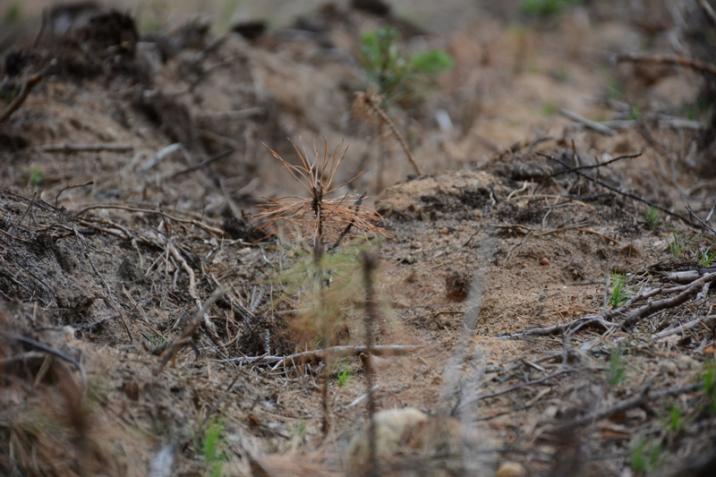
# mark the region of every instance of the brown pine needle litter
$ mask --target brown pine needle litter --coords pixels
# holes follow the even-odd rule
[[[290,196],[267,200],[262,206],[263,210],[254,216],[262,223],[261,227],[269,233],[274,233],[288,224],[286,231],[290,233],[290,227],[302,232],[309,232],[315,235],[318,213],[322,215],[321,225],[324,229],[322,233],[330,240],[335,240],[348,227],[364,233],[374,233],[385,235],[386,231],[378,225],[381,218],[379,214],[373,210],[361,207],[361,196],[350,192],[336,198],[329,198],[337,191],[334,181],[339,167],[347,151],[347,147],[338,146],[331,151],[326,140],[321,148],[314,145],[311,155],[294,142],[290,142],[300,163],[292,164],[273,149],[265,145],[273,157],[278,160],[294,179],[307,190],[308,196],[302,197]],[[340,186],[348,185],[354,178]]]

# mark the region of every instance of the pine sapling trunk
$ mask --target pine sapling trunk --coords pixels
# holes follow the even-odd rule
[[[376,410],[376,405],[373,391],[374,387],[374,370],[372,365],[372,361],[374,342],[374,326],[377,320],[378,313],[376,303],[373,276],[374,271],[377,265],[377,259],[365,251],[362,255],[363,269],[363,278],[366,297],[365,306],[365,316],[364,320],[365,328],[365,335],[366,357],[363,361],[366,375],[367,397],[368,427],[367,440],[368,438],[368,462],[369,468],[367,474],[370,477],[379,477],[376,441],[376,431],[374,417]]]

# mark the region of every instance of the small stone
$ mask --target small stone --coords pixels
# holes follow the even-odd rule
[[[503,462],[497,470],[496,477],[526,477],[527,473],[526,469],[520,464],[515,462],[511,462]]]
[[[546,257],[541,257],[539,262],[541,266],[546,266],[550,265],[550,262],[548,258]]]

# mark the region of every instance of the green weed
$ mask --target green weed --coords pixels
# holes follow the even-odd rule
[[[645,214],[645,218],[648,229],[653,231],[657,229],[661,223],[661,219],[660,215],[659,210],[653,207],[649,207]]]
[[[698,265],[703,268],[709,267],[713,264],[716,259],[716,251],[713,251],[709,248],[704,248],[699,252],[698,257]]]
[[[381,28],[364,34],[361,39],[360,62],[370,80],[377,86],[379,94],[387,101],[394,101],[413,100],[420,97],[421,93],[431,85],[437,75],[452,68],[454,64],[453,58],[445,51],[436,49],[417,53],[411,56],[404,56],[398,48],[398,33],[393,28]]]
[[[6,9],[3,15],[3,23],[7,25],[13,25],[19,23],[22,18],[22,1],[17,0],[9,5]]]
[[[668,414],[665,419],[667,428],[671,433],[675,434],[679,433],[682,429],[684,425],[685,419],[683,412],[678,406],[674,404],[669,409]]]
[[[28,182],[31,186],[36,187],[41,186],[44,180],[44,174],[42,170],[36,167],[31,167],[28,173]]]
[[[626,302],[628,297],[625,289],[626,287],[627,279],[625,275],[619,273],[615,273],[611,275],[611,280],[612,286],[611,293],[609,299],[609,304],[612,308],[616,308],[620,306]]]
[[[608,381],[611,386],[617,386],[624,380],[626,368],[623,353],[621,348],[617,347],[610,352],[609,360]]]
[[[345,366],[344,366],[339,373],[337,377],[338,386],[341,387],[345,386],[348,382],[351,377],[351,372],[349,368]]]
[[[545,102],[542,106],[542,114],[545,116],[550,117],[556,115],[558,111],[558,108],[556,104],[552,102]]]
[[[702,376],[702,389],[708,400],[710,409],[712,413],[716,413],[716,363],[712,362],[705,364]]]
[[[669,244],[668,248],[671,255],[676,258],[681,258],[683,255],[685,250],[685,246],[682,236],[676,232],[672,232],[672,240]]]
[[[210,477],[221,477],[223,474],[223,466],[226,461],[226,456],[223,449],[223,435],[224,427],[222,421],[217,419],[210,422],[205,431],[202,444],[202,456],[208,470],[206,475]]]
[[[661,444],[658,440],[647,440],[640,437],[632,447],[630,458],[630,465],[633,470],[642,474],[646,474],[655,470],[661,461],[663,456],[663,450]]]
[[[580,3],[580,0],[522,0],[520,4],[520,9],[522,13],[528,16],[541,18],[545,19],[557,16],[563,13],[568,7],[576,5]]]

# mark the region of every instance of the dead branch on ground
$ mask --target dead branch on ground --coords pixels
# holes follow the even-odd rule
[[[634,297],[624,306],[597,314],[592,314],[581,317],[564,324],[545,327],[532,328],[514,334],[500,335],[507,339],[518,339],[531,336],[546,336],[558,334],[572,334],[586,327],[599,326],[605,330],[610,330],[618,327],[625,328],[631,327],[638,321],[659,311],[669,308],[675,307],[684,303],[692,296],[698,293],[706,283],[710,283],[716,280],[716,272],[702,276],[685,286],[666,288],[651,289]],[[648,299],[658,294],[675,292],[677,293],[670,297],[652,301]],[[629,309],[634,303],[646,299],[648,303],[633,309]],[[612,321],[621,317],[621,322]]]
[[[243,357],[232,358],[223,361],[240,364],[267,365],[272,365],[272,369],[276,369],[283,366],[292,365],[296,366],[303,364],[319,362],[324,361],[326,356],[333,358],[358,357],[362,354],[367,354],[368,350],[366,346],[356,345],[342,345],[322,349],[300,352],[284,356],[265,356]],[[410,354],[422,348],[421,346],[413,345],[376,345],[372,347],[371,354],[375,356],[402,356]]]
[[[621,54],[616,56],[616,61],[620,63],[624,62],[639,63],[647,63],[673,66],[677,66],[693,70],[701,74],[716,78],[716,66],[712,64],[701,61],[697,59],[679,55],[651,55],[629,54]]]

